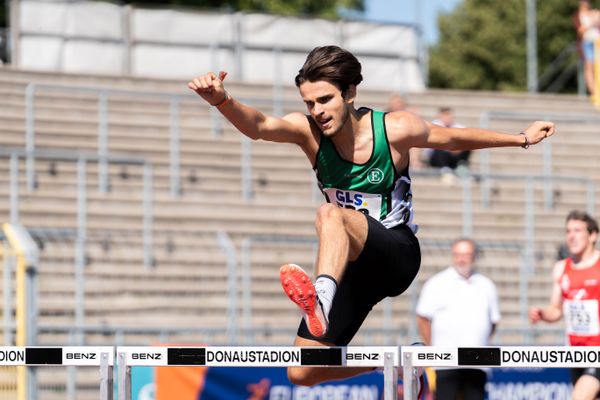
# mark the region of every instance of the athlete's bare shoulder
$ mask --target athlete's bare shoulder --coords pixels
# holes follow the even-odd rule
[[[386,114],[386,129],[388,138],[392,144],[406,143],[410,147],[413,141],[417,138],[425,134],[428,130],[427,123],[419,116],[409,111],[395,111]]]
[[[313,136],[311,130],[311,125],[309,121],[309,117],[299,112],[294,112],[286,115],[281,118],[285,122],[289,129],[296,135],[303,138],[295,143],[303,145],[310,140]]]
[[[554,265],[553,270],[553,280],[555,281],[559,281],[564,272],[566,264],[566,259],[565,259],[557,261]]]
[[[287,121],[300,129],[310,129],[310,124],[308,120],[306,115],[300,112],[293,112],[284,116],[283,119]]]
[[[282,119],[286,120],[289,124],[293,126],[297,133],[302,137],[302,141],[297,143],[302,149],[310,161],[312,166],[314,164],[319,145],[320,135],[318,129],[312,121],[310,116],[298,112],[294,112],[284,116]]]

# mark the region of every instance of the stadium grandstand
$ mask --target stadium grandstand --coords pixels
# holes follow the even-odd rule
[[[471,236],[481,247],[478,269],[498,284],[502,321],[492,341],[499,345],[559,345],[564,343],[564,325],[529,325],[527,314],[530,305],[547,303],[551,290],[552,269],[564,242],[564,217],[573,209],[597,211],[599,177],[597,127],[600,117],[587,98],[575,95],[426,89],[419,36],[413,26],[362,22],[337,22],[252,13],[190,12],[120,6],[103,2],[22,0],[13,11],[21,23],[12,25],[12,61],[0,67],[0,220],[2,224],[2,335],[4,346],[142,346],[163,344],[264,346],[293,344],[300,315],[282,292],[278,272],[283,263],[296,263],[311,271],[316,258],[315,211],[324,200],[306,157],[293,146],[246,140],[234,127],[190,93],[185,83],[198,73],[232,67],[227,89],[239,99],[276,116],[304,109],[292,80],[308,51],[323,42],[313,31],[327,32],[328,41],[349,47],[364,64],[366,72],[357,103],[384,110],[392,93],[402,93],[423,118],[432,120],[441,106],[451,107],[460,123],[516,134],[536,118],[555,121],[560,133],[532,149],[507,148],[472,152],[469,169],[448,182],[439,171],[425,167],[412,171],[415,215],[423,258],[419,275],[407,292],[377,305],[351,344],[387,346],[408,344],[419,340],[414,311],[421,286],[431,276],[446,267],[453,238]],[[97,370],[68,368],[40,369],[28,375],[27,399],[97,399]],[[0,398],[19,398],[16,367],[0,367]],[[32,252],[22,252],[13,230],[34,240]],[[402,51],[389,49],[393,42],[403,42]],[[159,35],[153,27],[158,23],[167,28]]]

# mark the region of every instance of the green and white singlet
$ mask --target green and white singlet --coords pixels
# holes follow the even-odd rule
[[[387,229],[404,223],[415,232],[417,227],[412,224],[413,216],[411,182],[408,171],[408,165],[400,174],[395,168],[391,154],[384,121],[385,112],[371,110],[371,120],[373,136],[373,148],[371,156],[365,164],[359,164],[348,161],[341,157],[330,139],[322,134],[316,161],[315,171],[320,188],[329,203],[335,204],[339,207],[358,210],[381,222]]]

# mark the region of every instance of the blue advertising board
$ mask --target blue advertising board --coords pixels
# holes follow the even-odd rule
[[[383,400],[383,375],[380,371],[364,374],[350,379],[325,383],[311,387],[294,386],[288,380],[285,368],[230,368],[208,368],[200,386],[184,377],[174,385],[182,388],[190,386],[184,391],[190,395],[182,396],[178,394],[178,400],[353,400]],[[570,370],[562,368],[539,368],[507,369],[492,369],[486,388],[489,400],[571,400]],[[159,398],[155,393],[155,377],[157,372],[151,367],[132,367],[132,399],[137,400],[173,400]],[[187,367],[199,375],[199,367]],[[402,388],[399,384],[399,398],[402,398]],[[432,397],[427,393],[427,399]]]

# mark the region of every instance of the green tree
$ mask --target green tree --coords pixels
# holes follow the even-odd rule
[[[430,49],[429,81],[430,87],[465,89],[498,90],[527,90],[526,11],[526,0],[464,0],[452,12],[439,16],[440,41]],[[543,72],[564,48],[575,41],[576,37],[572,22],[572,16],[577,8],[578,0],[537,0],[537,9],[538,74]],[[571,78],[566,89],[572,91],[576,88],[576,78]]]
[[[123,3],[133,3],[163,5],[172,5],[201,8],[206,9],[224,9],[238,11],[253,11],[266,12],[287,15],[310,16],[314,16],[330,18],[339,18],[342,11],[347,10],[364,11],[364,0],[143,0],[139,1],[131,0],[124,0]]]

